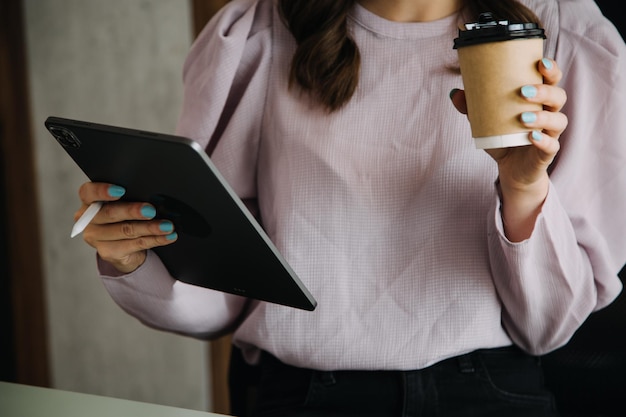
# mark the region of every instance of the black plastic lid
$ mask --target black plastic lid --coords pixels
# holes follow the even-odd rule
[[[479,21],[475,23],[469,23],[465,25],[466,30],[459,30],[459,37],[454,40],[454,50],[461,47],[492,42],[497,42],[518,39],[539,38],[546,39],[544,29],[540,28],[536,23],[515,23],[509,24],[508,20],[496,20],[490,12],[484,12],[479,17]]]

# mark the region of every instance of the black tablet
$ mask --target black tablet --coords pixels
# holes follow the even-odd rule
[[[178,238],[174,244],[153,249],[173,276],[180,281],[233,294],[310,311],[314,310],[317,302],[276,248],[256,220],[221,175],[205,152],[197,142],[188,138],[49,116],[45,122],[46,128],[91,181],[116,184],[126,188],[123,200],[149,202],[157,209],[157,218],[169,219],[174,223]]]

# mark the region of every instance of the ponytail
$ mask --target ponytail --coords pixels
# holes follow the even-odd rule
[[[360,70],[360,54],[357,46],[348,31],[347,16],[354,4],[355,0],[279,0],[279,9],[287,26],[297,42],[297,49],[292,60],[290,74],[290,85],[296,83],[304,90],[310,93],[325,107],[331,112],[340,108],[349,101],[357,87]]]

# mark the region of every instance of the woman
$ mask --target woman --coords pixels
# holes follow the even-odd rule
[[[234,0],[210,22],[194,44],[184,67],[185,96],[178,132],[201,143],[319,303],[312,313],[187,285],[172,278],[150,248],[175,243],[177,235],[168,219],[154,219],[155,209],[148,204],[115,202],[125,191],[116,185],[87,183],[78,191],[83,204],[76,217],[96,199],[109,202],[84,233],[84,239],[98,251],[98,265],[106,288],[119,305],[148,326],[208,340],[234,330],[234,341],[250,363],[260,363],[264,374],[255,415],[264,416],[557,415],[551,396],[544,388],[538,356],[564,345],[590,313],[609,304],[622,289],[617,273],[626,260],[626,196],[626,124],[622,116],[626,84],[625,45],[591,0],[460,1],[378,0],[344,1]],[[520,88],[523,99],[543,104],[543,111],[522,114],[519,119],[530,129],[531,146],[485,151],[475,149],[464,112],[464,97],[457,56],[452,46],[460,25],[486,10],[512,21],[539,19],[547,34],[545,58],[536,64],[545,82]]]

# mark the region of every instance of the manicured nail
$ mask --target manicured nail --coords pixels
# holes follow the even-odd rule
[[[153,218],[156,216],[156,209],[153,207],[148,205],[144,205],[141,209],[141,214],[146,218],[152,219]]]
[[[534,141],[540,141],[543,139],[543,135],[538,131],[532,131],[531,136]]]
[[[178,236],[176,232],[172,233],[166,236],[166,239],[169,240],[173,240],[177,239],[177,235]]]
[[[455,94],[459,91],[461,91],[457,88],[453,88],[449,93],[449,98],[452,99]]]
[[[521,114],[521,118],[522,122],[527,123],[534,123],[537,119],[537,115],[533,112],[524,112]]]
[[[120,197],[124,195],[126,190],[122,187],[116,185],[112,185],[108,187],[108,192],[109,196],[114,197]]]
[[[541,61],[544,67],[549,70],[552,69],[553,65],[552,61],[546,58],[543,58]]]
[[[530,85],[526,85],[521,88],[521,92],[524,97],[528,98],[532,98],[536,96],[537,95],[537,91],[536,87]]]
[[[168,221],[162,221],[159,225],[160,230],[163,232],[172,232],[173,230],[173,226],[172,222]]]

